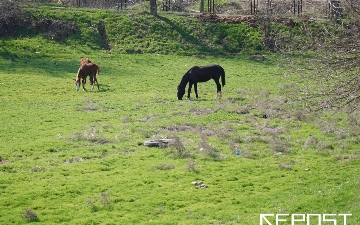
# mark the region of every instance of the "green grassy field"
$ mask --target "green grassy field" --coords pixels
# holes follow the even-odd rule
[[[246,55],[218,56],[207,56],[202,57],[155,54],[120,54],[98,50],[90,51],[88,47],[79,48],[63,43],[55,43],[39,37],[28,38],[2,39],[3,46],[0,50],[0,103],[1,109],[0,144],[0,224],[23,224],[33,222],[37,224],[236,224],[251,225],[260,224],[260,214],[350,214],[346,224],[356,225],[360,222],[359,207],[359,115],[333,114],[305,115],[300,105],[294,105],[283,93],[284,87],[293,82],[299,82],[297,76],[284,64],[286,60],[270,53],[265,61],[248,60]],[[199,99],[195,99],[179,101],[176,97],[177,87],[183,74],[194,65],[205,65],[214,63],[219,64],[226,70],[226,85],[221,99],[216,99],[216,87],[213,81],[199,84]],[[86,56],[101,66],[99,79],[100,89],[91,91],[76,91],[74,82],[80,59]],[[144,141],[167,137],[177,140],[177,144],[166,148],[150,148],[143,145]],[[195,188],[194,181],[206,184],[208,188]],[[344,223],[341,216],[335,216],[338,225]],[[292,224],[289,220],[278,224]],[[275,219],[269,221],[275,225]]]

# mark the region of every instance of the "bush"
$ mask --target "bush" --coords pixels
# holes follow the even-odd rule
[[[28,222],[35,222],[39,221],[39,219],[37,215],[33,210],[28,208],[28,210],[27,208],[23,215],[24,219]]]
[[[237,24],[231,24],[222,23],[218,24],[214,24],[210,25],[206,28],[206,32],[213,37],[213,44],[218,45],[223,45],[223,48],[227,51],[233,53],[242,52],[240,51],[252,49],[258,51],[263,50],[264,46],[262,44],[263,32],[258,28],[252,28],[243,23]]]
[[[28,17],[28,16],[18,5],[13,2],[8,1],[4,0],[0,0],[0,37],[11,37],[15,35],[16,35],[17,31],[18,31],[27,27],[30,23]]]

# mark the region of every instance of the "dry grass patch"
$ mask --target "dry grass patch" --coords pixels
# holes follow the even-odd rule
[[[174,150],[170,151],[170,155],[171,153],[175,159],[178,158],[187,158],[192,157],[192,155],[190,151],[186,149],[180,140],[181,139],[177,136],[174,135],[169,138],[170,139],[173,141],[169,142],[168,146],[172,148]]]
[[[168,131],[176,132],[191,131],[195,130],[196,129],[188,125],[169,125],[171,126],[163,127],[162,128],[163,130]]]
[[[77,157],[73,157],[65,161],[65,163],[70,163],[68,164],[76,162],[81,162],[85,160],[81,157],[79,156],[75,156]]]
[[[202,135],[198,145],[199,145],[200,151],[201,152],[207,156],[208,156],[212,159],[216,161],[219,160],[226,158],[226,156],[222,154],[219,153],[216,149],[212,147],[210,142],[208,140],[206,136]]]
[[[336,156],[336,160],[340,161],[345,162],[351,161],[355,159],[360,158],[360,155],[358,154],[353,153],[349,155],[340,155]]]
[[[218,111],[214,109],[202,109],[196,108],[192,108],[189,110],[190,114],[191,112],[193,116],[198,116],[210,114],[215,113]]]
[[[23,215],[23,219],[24,218],[26,222],[38,222],[39,220],[38,216],[37,215],[32,209],[28,208],[29,209],[26,209]]]
[[[159,170],[168,170],[175,169],[175,166],[173,164],[169,163],[166,163],[162,164],[158,164],[154,166],[154,169]]]
[[[281,163],[280,165],[279,163],[279,167],[280,169],[291,170],[292,169],[292,165],[290,164]]]
[[[31,168],[30,171],[33,172],[45,172],[46,170],[46,168],[44,167],[39,166],[35,166]]]
[[[313,136],[309,136],[306,140],[303,146],[304,149],[316,148],[319,142],[318,138]]]
[[[83,132],[77,132],[73,133],[70,139],[72,141],[84,141],[97,143],[102,144],[110,143],[113,141],[107,138],[99,136],[99,132],[96,127],[91,126],[87,131]]]
[[[0,164],[5,164],[9,161],[5,159],[0,156]]]

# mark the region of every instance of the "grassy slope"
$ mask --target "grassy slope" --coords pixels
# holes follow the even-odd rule
[[[8,162],[0,165],[0,224],[24,224],[22,216],[27,208],[31,208],[38,216],[41,224],[259,224],[259,213],[354,213],[347,224],[357,224],[360,218],[356,213],[359,206],[358,127],[347,124],[344,116],[319,119],[298,119],[302,109],[293,109],[283,101],[280,91],[283,84],[290,82],[289,73],[276,56],[269,56],[269,61],[257,62],[246,60],[243,56],[198,58],[189,56],[161,55],[155,54],[131,55],[116,53],[108,54],[99,47],[93,46],[93,42],[74,48],[75,39],[56,44],[43,38],[35,37],[29,39],[2,40],[0,64],[3,69],[0,79],[1,109],[0,156]],[[176,88],[184,72],[193,65],[203,65],[217,62],[225,68],[228,77],[222,100],[215,100],[215,85],[211,82],[198,85],[200,99],[193,101],[176,101]],[[88,56],[101,66],[100,81],[101,91],[76,92],[73,82],[80,57]],[[162,149],[140,146],[146,139],[177,135],[186,149],[192,153],[193,158],[175,159],[171,152],[174,148]],[[201,180],[208,185],[208,189],[195,189],[191,182]],[[217,151],[213,156],[200,148]],[[235,153],[236,146],[243,154],[239,157]],[[317,138],[311,146],[310,141],[309,136]],[[270,115],[271,119],[263,119],[264,114]],[[168,171],[164,165],[173,165]],[[92,15],[102,13],[91,11]],[[115,41],[115,35],[108,38]]]

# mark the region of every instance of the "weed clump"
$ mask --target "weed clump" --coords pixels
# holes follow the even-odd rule
[[[172,141],[169,143],[169,147],[173,147],[175,150],[176,151],[172,151],[174,158],[184,158],[191,157],[191,155],[189,151],[184,147],[179,138],[180,137],[175,136],[171,137]]]
[[[78,156],[74,157],[73,157],[67,160],[66,159],[66,163],[70,163],[68,164],[72,163],[77,162],[82,162],[84,159],[82,157]]]
[[[110,139],[103,137],[101,137],[97,134],[100,132],[95,128],[97,127],[90,127],[89,130],[82,133],[80,132],[75,132],[70,139],[73,141],[85,141],[97,143],[102,144],[110,143],[111,141]]]
[[[32,209],[28,208],[28,210],[27,208],[23,215],[23,217],[26,221],[27,222],[38,222],[39,220],[39,219],[37,215]]]
[[[154,166],[155,169],[160,170],[170,170],[175,168],[175,167],[174,165],[170,163],[165,163],[167,164],[159,164]]]
[[[212,147],[204,135],[203,137],[202,135],[201,140],[199,143],[200,151],[206,155],[211,157],[212,159],[216,161],[221,159],[221,155]]]
[[[94,201],[91,199],[87,199],[85,202],[86,205],[90,207],[92,212],[96,212],[100,210],[102,208],[97,204],[101,203],[104,209],[110,206],[110,199],[111,191],[106,191],[108,192],[101,192],[99,195],[99,201]]]
[[[189,171],[196,171],[196,164],[193,160],[189,160],[187,164],[186,165],[186,169]]]
[[[46,170],[46,168],[44,167],[39,166],[35,166],[31,168],[30,171],[33,172],[45,172]]]
[[[284,169],[291,170],[292,169],[292,165],[283,163],[282,162],[279,166],[280,169]]]
[[[6,164],[8,161],[0,156],[0,164]]]
[[[307,138],[305,142],[303,147],[305,148],[303,149],[309,149],[317,146],[319,142],[318,138],[313,136],[311,136]]]
[[[111,192],[101,192],[99,196],[101,203],[102,201],[103,207],[106,207],[110,205],[110,198]]]

